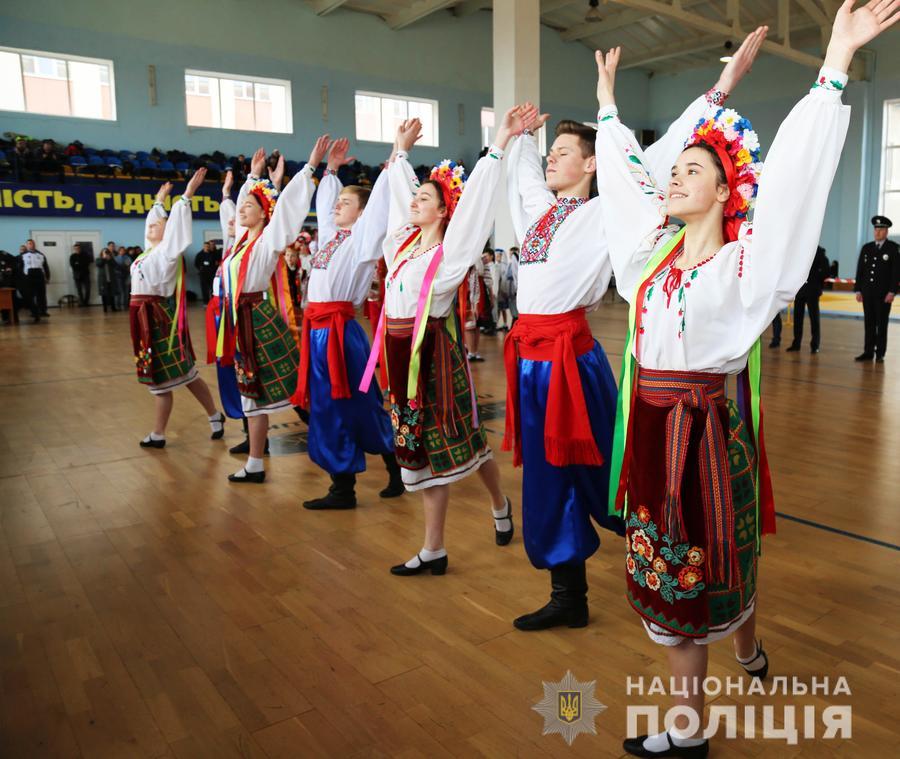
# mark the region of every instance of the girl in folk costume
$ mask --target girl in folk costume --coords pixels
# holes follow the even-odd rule
[[[223,272],[222,291],[225,301],[216,354],[223,363],[234,361],[244,414],[248,417],[250,449],[246,466],[228,477],[230,481],[260,483],[265,480],[263,456],[268,430],[268,415],[291,408],[291,397],[296,389],[299,354],[292,306],[281,251],[296,238],[308,213],[314,188],[312,176],[328,145],[327,135],[317,140],[307,164],[294,176],[280,196],[276,188],[283,174],[283,156],[279,161],[271,182],[261,178],[265,165],[265,152],[261,147],[253,156],[250,175],[238,198],[238,240]]]
[[[450,484],[477,471],[492,500],[496,543],[506,545],[512,537],[511,505],[500,489],[499,471],[477,416],[477,402],[460,338],[460,327],[453,313],[453,302],[461,282],[482,251],[493,221],[493,198],[502,168],[503,149],[513,133],[523,128],[517,108],[506,113],[494,146],[477,164],[463,192],[463,169],[447,161],[433,170],[430,179],[419,185],[408,159],[408,152],[420,135],[421,123],[416,119],[402,123],[397,134],[397,155],[388,168],[391,196],[389,231],[383,248],[388,265],[385,304],[362,387],[368,388],[383,341],[396,450],[406,488],[423,492],[426,528],[424,548],[411,559],[390,569],[396,575],[412,575],[427,570],[439,576],[445,573],[448,561],[443,539]]]
[[[131,265],[130,328],[139,381],[147,386],[155,397],[156,413],[153,431],[139,443],[143,447],[164,449],[166,443],[165,430],[173,405],[172,390],[185,385],[207,412],[213,439],[221,439],[224,433],[224,415],[216,410],[209,388],[199,376],[195,366],[186,313],[186,276],[182,253],[191,244],[192,234],[191,198],[205,179],[206,170],[202,168],[195,172],[181,197],[172,204],[171,215],[167,218],[164,203],[173,186],[167,182],[158,191],[155,202],[146,219],[144,250]]]
[[[519,630],[539,630],[561,625],[580,627],[589,622],[585,562],[599,547],[600,539],[591,520],[621,535],[625,533],[622,519],[606,514],[617,390],[604,350],[592,336],[585,314],[597,308],[608,287],[612,272],[599,197],[589,198],[596,171],[595,129],[570,120],[559,123],[544,174],[533,133],[550,118],[526,103],[527,130],[510,148],[509,201],[516,234],[522,241],[517,277],[517,320],[504,345],[508,385],[505,448],[514,452],[514,465],[523,465],[523,526],[526,551],[536,569],[549,569],[552,589],[549,604],[513,621]],[[657,175],[666,175],[713,93],[736,86],[745,67],[746,42],[707,96],[696,99],[647,152],[648,162]]]
[[[249,452],[249,438],[246,418],[243,413],[236,375],[233,363],[224,364],[216,357],[216,345],[222,316],[224,300],[221,295],[222,268],[227,265],[234,243],[236,208],[235,202],[231,198],[233,179],[233,171],[228,168],[223,183],[219,213],[222,236],[223,258],[216,272],[212,285],[212,297],[207,305],[206,318],[207,362],[216,364],[219,395],[224,412],[229,418],[242,420],[246,439],[229,450],[233,454],[245,454]]]
[[[654,641],[666,646],[672,675],[689,683],[677,703],[697,719],[679,718],[669,732],[625,741],[625,750],[636,756],[706,757],[710,742],[699,737],[704,701],[701,685],[707,672],[708,644],[733,633],[735,655],[749,675],[764,678],[769,661],[755,637],[757,561],[761,535],[774,530],[774,508],[766,463],[759,398],[759,337],[806,279],[814,254],[851,114],[840,100],[853,52],[900,18],[900,0],[879,0],[855,11],[847,0],[836,15],[824,65],[810,93],[795,106],[780,127],[762,170],[758,142],[749,122],[731,109],[712,108],[703,116],[672,169],[667,193],[657,188],[644,169],[642,153],[629,130],[617,119],[612,86],[619,51],[598,55],[598,177],[606,230],[619,291],[630,303],[630,330],[623,367],[612,474],[619,491],[611,508],[623,510],[627,528],[626,578],[628,599]],[[738,404],[725,399],[727,375],[736,375]],[[687,223],[681,231],[666,224],[669,213]],[[765,27],[753,34],[755,48],[763,42]],[[754,197],[756,205],[752,227],[746,218]],[[645,264],[636,277],[635,260]]]
[[[327,167],[316,196],[320,248],[311,258],[307,308],[304,315],[299,372],[294,404],[309,409],[308,449],[311,460],[330,474],[333,484],[325,497],[304,501],[305,509],[354,509],[356,474],[366,470],[365,453],[381,454],[390,474],[390,481],[380,494],[383,499],[403,495],[404,488],[394,452],[393,432],[378,384],[374,382],[365,393],[358,389],[371,347],[363,330],[355,319],[355,311],[366,299],[376,260],[383,257],[382,247],[387,228],[390,196],[387,171],[382,172],[373,189],[342,185],[336,174],[340,168],[355,159],[347,157],[349,141],[341,138],[330,146]]]

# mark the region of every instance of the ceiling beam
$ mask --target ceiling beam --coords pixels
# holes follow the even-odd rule
[[[623,59],[622,65],[619,66],[619,71],[647,65],[672,58],[722,48],[723,42],[721,35],[715,35],[706,35],[692,39],[676,45],[669,44],[641,53],[635,58]]]
[[[777,11],[777,15],[776,36],[785,44],[790,44],[790,0],[778,0]]]
[[[457,17],[465,17],[492,6],[492,0],[464,0],[453,8],[453,14]]]
[[[402,29],[440,10],[456,4],[457,0],[418,0],[418,2],[412,2],[406,10],[393,13],[384,18],[390,29],[397,30]]]
[[[341,6],[345,4],[348,0],[311,0],[309,4],[315,14],[319,16],[323,16],[327,15]]]

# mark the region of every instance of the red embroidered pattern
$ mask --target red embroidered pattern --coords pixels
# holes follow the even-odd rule
[[[587,202],[587,198],[559,198],[556,204],[549,209],[528,231],[523,242],[520,254],[520,264],[527,264],[547,261],[549,246],[557,229],[572,212]]]
[[[327,269],[331,259],[336,251],[352,231],[348,229],[339,229],[334,237],[330,240],[313,255],[311,259],[311,267],[317,269]]]

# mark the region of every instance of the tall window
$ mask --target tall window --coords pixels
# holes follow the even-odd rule
[[[438,101],[361,91],[356,91],[355,98],[356,139],[361,140],[390,143],[394,142],[397,126],[406,119],[417,118],[421,119],[423,136],[418,145],[437,147],[439,143],[438,126]]]
[[[883,145],[882,182],[879,212],[895,220],[900,218],[900,99],[886,101],[885,105],[883,135],[884,133]]]
[[[482,143],[483,147],[489,147],[492,141],[495,129],[495,116],[493,108],[482,107],[481,112],[481,121]],[[547,152],[546,131],[546,126],[542,126],[536,134],[538,141],[539,152],[542,156],[546,156]]]
[[[113,61],[28,50],[0,48],[0,110],[108,120],[116,120]]]
[[[291,85],[289,81],[187,70],[185,74],[185,91],[187,122],[189,126],[218,128],[281,133],[292,133]]]

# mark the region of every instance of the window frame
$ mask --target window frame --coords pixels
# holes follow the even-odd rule
[[[0,113],[23,114],[51,118],[66,118],[105,123],[118,122],[118,116],[114,64],[111,59],[106,59],[72,54],[11,47],[0,44],[0,52],[10,53],[18,55],[20,78],[22,82],[22,97],[25,107],[21,110],[0,108]],[[109,119],[95,116],[82,116],[71,114],[54,114],[28,110],[24,87],[24,79],[25,75],[23,60],[25,55],[35,57],[63,60],[66,64],[66,80],[56,77],[49,77],[39,74],[27,74],[33,76],[66,82],[69,110],[72,111],[71,92],[71,79],[69,75],[69,62],[84,63],[103,66],[107,68],[109,82],[103,83],[110,88],[110,101],[111,115]]]
[[[185,124],[189,130],[202,129],[282,135],[294,135],[292,85],[290,80],[246,74],[235,74],[187,68],[183,72],[182,83],[182,95],[183,99]],[[254,121],[256,121],[256,106],[257,102],[275,103],[269,90],[270,99],[266,101],[256,101],[256,85],[266,85],[284,87],[286,98],[285,111],[287,127],[285,131],[275,131],[260,129],[246,129],[234,127],[218,126],[193,125],[188,122],[187,103],[187,93],[184,80],[188,76],[201,77],[216,80],[219,91],[219,120],[221,124],[221,80],[228,80],[234,82],[247,83],[251,84],[251,98],[240,97],[244,100],[251,100],[254,104]],[[211,90],[208,94],[195,94],[196,97],[214,97]]]
[[[890,125],[889,114],[892,107],[896,107],[898,115],[897,117],[900,121],[900,98],[886,98],[883,102],[881,151],[881,168],[879,182],[878,201],[879,199],[878,213],[887,213],[887,207],[886,200],[889,195],[900,198],[900,188],[891,190],[887,189],[888,174],[889,170],[888,166],[889,152],[894,151],[900,152],[900,140],[895,143],[889,143],[889,129]],[[897,129],[900,130],[900,124]]]
[[[395,135],[391,135],[389,139],[385,139],[382,133],[382,140],[375,140],[360,138],[358,134],[356,122],[356,99],[360,96],[377,98],[381,101],[386,99],[405,102],[407,106],[411,102],[431,105],[433,110],[434,136],[434,145],[423,142],[416,143],[422,147],[435,148],[440,148],[440,108],[439,101],[435,99],[408,95],[393,94],[368,90],[354,89],[353,102],[354,128],[355,142],[376,145],[393,144]],[[383,115],[380,113],[379,124],[383,123]]]

